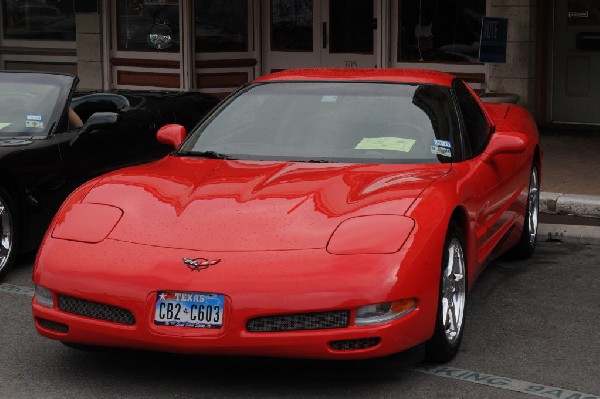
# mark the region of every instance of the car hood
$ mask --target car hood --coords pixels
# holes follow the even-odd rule
[[[387,165],[319,164],[260,161],[243,161],[184,158],[171,156],[155,163],[124,169],[106,176],[88,193],[83,202],[110,205],[121,209],[124,214],[107,238],[163,247],[210,251],[230,251],[283,250],[324,248],[335,229],[345,220],[352,217],[370,215],[403,215],[426,187],[451,169],[451,164],[419,165]]]

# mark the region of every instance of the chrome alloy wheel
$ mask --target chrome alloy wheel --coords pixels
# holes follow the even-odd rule
[[[452,345],[459,339],[464,319],[464,313],[466,298],[466,289],[465,262],[463,250],[460,240],[455,237],[450,242],[447,249],[448,253],[447,261],[442,276],[442,296],[441,300],[442,312],[442,324],[447,342]]]
[[[8,205],[3,201],[2,197],[0,197],[0,273],[7,266],[13,247],[13,229],[11,216]]]
[[[528,217],[527,224],[528,222],[529,241],[530,245],[534,245],[536,239],[538,227],[539,199],[539,181],[538,177],[537,168],[534,166],[532,169],[528,197],[528,211],[527,213]]]

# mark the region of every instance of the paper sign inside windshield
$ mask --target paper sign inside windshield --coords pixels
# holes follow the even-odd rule
[[[321,102],[328,103],[335,103],[337,100],[337,96],[332,96],[328,95],[326,96],[322,96],[321,101]]]
[[[11,125],[11,123],[0,123],[0,130],[1,130]]]
[[[417,140],[394,137],[378,137],[374,138],[363,138],[354,149],[363,150],[385,150],[405,152],[409,153],[416,141]]]

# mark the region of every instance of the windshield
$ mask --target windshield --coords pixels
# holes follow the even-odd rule
[[[29,73],[0,73],[0,137],[37,136],[46,136],[57,121],[62,113],[71,84],[74,78],[69,76],[61,75]]]
[[[452,137],[459,127],[449,89],[443,86],[351,82],[276,82],[251,86],[229,101],[193,132],[180,149],[178,155],[203,156],[220,158],[320,162],[384,163],[444,163],[452,161]]]

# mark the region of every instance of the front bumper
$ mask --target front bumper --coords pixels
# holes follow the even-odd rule
[[[435,323],[439,281],[439,261],[422,257],[421,251],[403,250],[393,255],[366,255],[336,256],[320,250],[219,254],[153,247],[110,240],[95,245],[48,238],[39,254],[34,273],[34,282],[52,291],[55,299],[53,308],[40,305],[34,296],[32,305],[35,324],[39,333],[48,338],[71,343],[197,354],[264,356],[333,359],[356,359],[384,356],[416,346],[432,336]],[[218,293],[225,295],[225,314],[222,328],[202,329],[155,325],[154,318],[157,290]],[[350,315],[348,326],[341,328],[276,332],[248,332],[247,320],[263,316],[335,311],[348,310]],[[388,323],[372,326],[354,326],[355,311],[362,306],[404,298],[418,298],[418,307],[406,316]],[[133,314],[134,324],[125,324],[78,315],[59,310],[57,300],[59,294],[125,309]],[[221,264],[199,272],[192,272],[180,261],[184,257],[223,258]],[[67,258],[56,254],[71,254]]]

